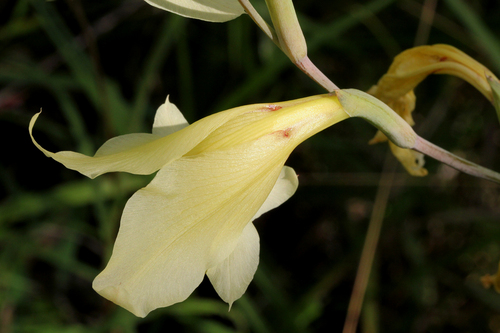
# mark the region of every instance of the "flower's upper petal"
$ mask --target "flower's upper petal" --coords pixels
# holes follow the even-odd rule
[[[152,133],[163,137],[173,133],[186,127],[189,125],[185,118],[175,104],[169,102],[169,98],[167,95],[166,102],[159,107],[156,113],[153,126]]]
[[[150,184],[133,195],[126,205],[112,256],[105,270],[95,279],[93,287],[100,294],[139,316],[144,316],[154,309],[182,301],[189,296],[202,280],[207,270],[219,264],[233,252],[244,229],[265,201],[276,182],[284,162],[296,143],[281,132],[274,132],[259,139],[243,143],[233,147],[181,158],[162,168]]]
[[[263,214],[279,206],[290,198],[295,192],[298,186],[298,178],[294,170],[288,166],[284,166],[277,181],[269,195],[252,220],[255,220]]]
[[[253,223],[248,223],[244,229],[234,250],[226,259],[217,265],[209,269],[206,273],[211,282],[221,299],[228,303],[230,307],[234,301],[238,299],[243,295],[253,278],[258,266],[259,260],[259,250],[260,246],[258,233]]]
[[[189,126],[164,137],[154,134],[129,134],[110,139],[100,148],[94,157],[87,156],[79,153],[68,151],[63,151],[55,153],[49,151],[40,146],[35,140],[32,134],[33,127],[40,113],[35,114],[32,118],[29,125],[29,132],[35,146],[47,156],[54,159],[70,169],[75,170],[89,177],[94,178],[104,173],[121,171],[136,174],[150,174],[157,171],[165,165],[179,158],[189,151],[216,129],[229,120],[242,113],[255,109],[255,104],[236,108],[214,114],[198,121]]]
[[[155,7],[169,11],[182,16],[213,22],[223,22],[231,20],[239,16],[244,13],[244,9],[237,0],[145,0],[146,2]]]

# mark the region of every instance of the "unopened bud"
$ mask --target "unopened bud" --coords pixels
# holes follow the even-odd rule
[[[307,47],[306,42],[296,15],[292,0],[265,0],[279,41],[280,46],[283,51],[295,64],[307,56]]]

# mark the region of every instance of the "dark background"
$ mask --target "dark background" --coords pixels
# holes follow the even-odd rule
[[[32,145],[27,131],[29,119],[42,107],[44,112],[36,127],[36,139],[50,151],[71,150],[92,154],[110,136],[150,130],[155,110],[168,95],[191,122],[218,111],[250,103],[283,101],[325,92],[298,69],[264,36],[246,15],[227,23],[211,23],[183,18],[151,7],[141,0],[80,1],[4,0],[0,7],[0,332],[326,332],[342,330],[372,210],[385,202],[384,220],[358,332],[500,332],[500,295],[481,286],[480,276],[496,272],[500,258],[500,188],[495,184],[454,171],[428,158],[429,176],[414,179],[395,163],[386,144],[367,145],[376,130],[363,120],[349,119],[322,132],[298,146],[287,163],[299,173],[300,189],[286,204],[255,221],[261,237],[261,262],[255,278],[244,297],[235,303],[230,313],[206,280],[187,301],[152,313],[142,320],[98,296],[91,288],[92,279],[102,269],[111,250],[123,206],[130,195],[152,178],[123,174],[106,174],[92,181],[46,157]],[[396,54],[417,44],[447,43],[463,50],[499,75],[500,71],[500,4],[495,0],[437,0],[434,19],[428,33],[420,26],[423,1],[404,0],[346,1],[295,1],[312,61],[341,88],[369,89],[385,72]],[[500,170],[500,130],[493,106],[469,84],[448,76],[431,76],[417,88],[416,129],[421,136],[452,152],[494,170]],[[374,202],[380,186],[390,190],[388,200]],[[265,16],[265,2],[254,0],[255,7]]]

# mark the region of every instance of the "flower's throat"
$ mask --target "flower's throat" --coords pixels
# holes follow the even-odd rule
[[[260,106],[253,111],[245,112],[222,125],[199,144],[186,155],[194,155],[199,153],[232,147],[239,144],[260,138],[266,135],[278,132],[282,132],[284,138],[294,141],[294,146],[298,144],[321,130],[349,117],[342,108],[336,96],[323,95],[318,98],[305,100],[301,103],[282,103],[270,104],[264,107]]]

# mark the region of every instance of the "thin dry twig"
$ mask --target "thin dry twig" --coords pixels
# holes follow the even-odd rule
[[[423,45],[427,43],[432,25],[434,20],[435,10],[436,10],[437,0],[425,0],[423,5],[419,23],[414,43],[414,46]]]
[[[395,173],[396,162],[388,150],[384,165],[377,192],[375,198],[374,207],[371,215],[368,229],[354,285],[348,308],[346,319],[344,326],[343,333],[355,333],[358,323],[365,294],[373,264],[385,213]]]

